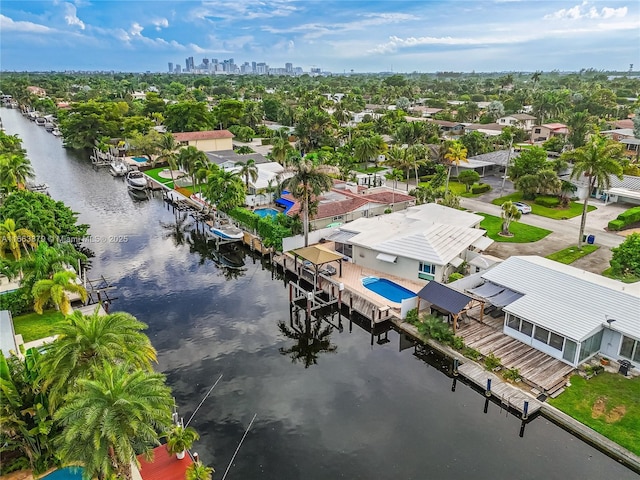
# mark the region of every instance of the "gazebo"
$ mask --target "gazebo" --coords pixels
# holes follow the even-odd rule
[[[300,258],[311,263],[314,267],[316,278],[319,272],[319,267],[331,262],[338,261],[339,263],[339,276],[342,276],[342,265],[343,255],[339,253],[330,250],[318,245],[312,245],[314,246],[304,247],[291,251],[296,262],[296,270],[297,268],[297,259]]]
[[[480,322],[483,318],[484,302],[435,281],[431,281],[418,292],[418,298],[417,309],[420,310],[420,300],[422,299],[433,305],[439,310],[446,312],[452,316],[453,333],[455,334],[457,329],[457,321],[459,317],[463,312],[467,311],[475,306],[480,305]]]

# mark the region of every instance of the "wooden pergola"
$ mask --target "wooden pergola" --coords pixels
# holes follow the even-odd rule
[[[431,281],[421,289],[418,293],[417,309],[420,310],[420,303],[421,299],[425,300],[439,309],[449,313],[452,317],[453,333],[456,334],[457,328],[457,321],[461,314],[479,305],[480,307],[480,321],[482,322],[483,318],[484,302],[435,281]]]

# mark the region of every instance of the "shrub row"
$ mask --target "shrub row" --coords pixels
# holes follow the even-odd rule
[[[611,230],[620,230],[630,225],[640,221],[640,206],[636,207],[633,207],[618,215],[617,219],[613,220],[609,222],[608,227]]]
[[[14,317],[32,310],[33,306],[32,299],[22,288],[14,291],[8,292],[0,295],[0,310],[9,310]]]
[[[558,207],[560,203],[560,199],[558,197],[550,196],[539,196],[535,198],[535,203],[542,206],[550,208],[554,208]]]
[[[474,194],[479,194],[487,192],[492,188],[489,184],[480,183],[482,184],[473,185],[471,188],[471,193]]]
[[[243,208],[235,208],[229,212],[229,216],[240,222],[248,229],[258,234],[266,247],[273,247],[277,250],[282,250],[282,239],[292,235],[291,229],[287,225],[289,218],[279,213],[275,219],[272,217],[261,217],[253,212]]]

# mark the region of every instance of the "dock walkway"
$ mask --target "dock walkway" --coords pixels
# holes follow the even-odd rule
[[[458,367],[458,372],[463,376],[481,388],[486,390],[487,386],[487,380],[491,378],[491,386],[490,395],[499,400],[502,404],[519,412],[523,415],[525,402],[528,402],[528,409],[527,414],[532,415],[536,413],[541,409],[542,403],[537,400],[533,397],[520,389],[509,384],[496,375],[487,371],[474,362],[466,362]]]

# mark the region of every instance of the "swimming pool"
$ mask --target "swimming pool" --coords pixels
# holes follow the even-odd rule
[[[371,276],[372,277],[366,277],[361,280],[364,287],[384,297],[393,302],[400,303],[405,299],[417,296],[417,294],[400,285],[397,284],[389,280]]]
[[[262,209],[258,209],[254,210],[254,213],[264,218],[269,216],[274,217],[278,214],[281,213],[279,210],[271,208],[260,208]]]
[[[82,480],[82,467],[64,467],[66,468],[59,469],[44,477],[42,477],[46,480]]]
[[[132,157],[133,160],[139,163],[147,162],[149,160],[145,157]]]

